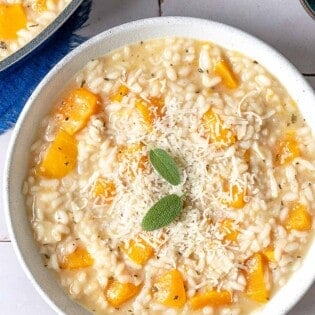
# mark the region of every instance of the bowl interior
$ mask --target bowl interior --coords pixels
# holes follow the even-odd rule
[[[236,50],[256,60],[276,76],[287,89],[294,100],[298,103],[303,115],[315,131],[315,99],[313,91],[294,67],[270,47],[249,35],[231,27],[218,23],[200,19],[175,17],[167,17],[142,20],[122,25],[98,35],[76,49],[67,56],[48,74],[35,91],[27,103],[16,125],[9,152],[5,175],[4,196],[8,223],[16,252],[26,273],[36,287],[49,304],[57,311],[72,314],[82,315],[89,313],[67,297],[55,279],[54,275],[45,268],[40,254],[33,237],[33,233],[27,219],[23,196],[21,192],[23,183],[28,167],[28,152],[36,134],[36,130],[45,114],[49,112],[51,107],[65,88],[65,84],[91,59],[96,58],[112,50],[124,45],[143,40],[168,36],[190,37],[210,41],[229,49]],[[305,292],[312,283],[315,276],[315,268],[313,267],[315,259],[315,243],[314,241],[304,259],[303,265],[290,279],[286,284],[262,310],[262,314],[284,314]]]

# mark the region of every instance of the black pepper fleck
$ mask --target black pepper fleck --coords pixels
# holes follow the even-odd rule
[[[152,289],[153,292],[158,292],[158,288],[155,286],[153,286]]]
[[[291,117],[291,121],[293,124],[297,122],[297,116],[294,114],[292,114]]]
[[[0,41],[0,49],[2,49],[6,50],[7,48],[7,46],[5,42],[4,41]]]

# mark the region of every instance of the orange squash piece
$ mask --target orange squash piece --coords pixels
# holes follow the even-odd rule
[[[103,178],[99,178],[95,181],[93,189],[93,197],[103,196],[106,200],[111,201],[111,200],[116,194],[116,187],[114,182],[107,180]]]
[[[232,241],[236,241],[239,233],[237,230],[233,229],[232,225],[233,221],[232,219],[226,219],[221,222],[221,224],[220,231],[225,234],[224,239],[227,240]]]
[[[274,157],[274,161],[276,166],[289,164],[293,160],[297,157],[301,156],[300,155],[300,152],[298,143],[295,137],[294,133],[288,133],[288,134],[278,141],[276,145]]]
[[[8,4],[0,3],[0,40],[13,40],[17,38],[17,32],[22,29],[26,27],[27,21],[25,10],[21,4]]]
[[[222,78],[222,82],[226,87],[230,89],[234,89],[238,87],[238,81],[229,64],[226,60],[220,60],[215,66],[214,73]]]
[[[192,297],[189,301],[190,306],[193,310],[197,310],[206,306],[210,306],[217,307],[231,304],[232,302],[232,294],[228,291],[225,290],[221,291],[214,290],[210,290],[202,293],[199,293]]]
[[[124,246],[122,249],[131,260],[137,264],[142,265],[143,265],[152,257],[154,253],[154,249],[147,243],[141,238],[136,239],[138,240],[130,240],[127,246]]]
[[[264,249],[262,253],[263,253],[263,254],[269,262],[274,262],[276,261],[274,255],[274,248],[270,247],[268,247]]]
[[[244,191],[237,185],[233,185],[232,188],[232,198],[230,202],[229,203],[230,206],[238,209],[243,208],[245,204],[244,199]]]
[[[164,104],[163,100],[159,98],[151,98],[149,103],[147,102],[142,99],[137,99],[135,103],[135,105],[141,116],[145,124],[150,128],[152,128],[154,121],[161,118],[163,114],[162,111]]]
[[[135,105],[141,116],[144,122],[148,127],[152,127],[154,119],[153,114],[150,109],[149,104],[148,104],[142,100],[137,99],[135,103]]]
[[[65,256],[60,264],[60,268],[62,269],[66,269],[71,270],[76,269],[89,267],[93,265],[94,261],[93,259],[86,249],[82,248],[77,248],[75,251],[67,256]]]
[[[46,0],[37,0],[35,1],[34,1],[32,6],[33,10],[39,13],[41,13],[47,10],[47,5]]]
[[[121,85],[115,93],[116,94],[111,95],[110,100],[113,102],[118,102],[118,103],[122,101],[123,97],[127,95],[129,93],[129,89],[125,85]]]
[[[248,270],[246,274],[247,284],[245,291],[247,297],[251,299],[260,303],[264,303],[268,301],[268,293],[265,282],[264,275],[266,266],[265,266],[263,257],[261,253],[256,253],[249,258],[246,263]]]
[[[205,127],[206,133],[209,135],[210,139],[209,139],[211,143],[216,143],[221,147],[226,147],[231,145],[235,143],[236,142],[236,138],[232,132],[232,131],[224,127],[219,115],[213,112],[211,108],[204,114],[203,119],[203,123]]]
[[[154,110],[153,112],[154,114],[155,119],[161,119],[163,116],[163,109],[165,105],[163,99],[159,97],[150,97],[149,99],[150,103]]]
[[[140,286],[137,286],[131,283],[123,283],[116,281],[111,281],[106,289],[105,295],[107,300],[110,305],[116,308],[121,306],[123,304],[131,299],[138,294],[140,290]]]
[[[298,203],[291,209],[285,222],[285,226],[287,230],[291,230],[306,231],[310,230],[312,226],[312,218],[310,214],[305,206],[299,203]]]
[[[42,175],[49,178],[61,178],[65,176],[74,169],[76,165],[78,152],[77,147],[77,143],[74,137],[62,130],[60,130],[57,134],[55,138],[50,144],[45,152],[41,161],[37,168],[38,173]]]
[[[118,152],[117,157],[117,161],[120,162],[126,159],[127,160],[131,163],[135,162],[137,158],[137,152],[138,154],[141,150],[142,152],[143,145],[142,143],[137,143],[127,146],[121,146]],[[138,161],[138,167],[143,170],[145,170],[146,166],[148,160],[147,155],[141,155],[141,156]]]
[[[179,308],[183,307],[186,302],[186,295],[183,278],[181,273],[177,269],[173,269],[163,274],[157,278],[154,284],[153,289],[154,299],[159,303],[169,307],[175,308]]]
[[[98,96],[94,94],[88,90],[84,88],[78,88],[71,91],[67,97],[65,98],[57,109],[57,114],[61,115],[62,119],[60,122],[60,128],[64,130],[69,134],[72,135],[76,133],[85,127],[87,123],[90,118],[96,111],[99,100]]]
[[[227,192],[229,192],[229,194],[228,198],[224,199],[222,199],[222,203],[234,208],[239,209],[243,208],[245,206],[244,195],[244,190],[237,185],[232,185],[231,189],[227,184],[227,186],[225,190]]]

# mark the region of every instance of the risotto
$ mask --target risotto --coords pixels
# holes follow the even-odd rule
[[[4,59],[25,45],[40,33],[46,26],[52,22],[71,0],[0,0],[0,60]]]
[[[51,112],[43,121],[31,151],[30,169],[23,188],[30,219],[46,267],[53,270],[67,293],[90,311],[101,314],[248,314],[262,307],[299,267],[308,245],[312,239],[315,185],[315,145],[311,133],[296,104],[277,80],[256,61],[208,42],[185,38],[162,38],[123,47],[87,64],[70,83]]]

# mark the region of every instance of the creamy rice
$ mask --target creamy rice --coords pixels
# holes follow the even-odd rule
[[[80,130],[73,131],[67,124],[71,119],[64,110],[71,102],[67,92],[60,96],[60,101],[50,115],[44,119],[36,141],[31,149],[31,166],[23,189],[31,223],[47,268],[53,269],[66,292],[90,311],[101,314],[246,314],[266,303],[299,266],[312,236],[312,211],[315,207],[314,161],[315,153],[314,140],[296,104],[277,80],[258,63],[236,52],[227,50],[210,43],[181,38],[166,38],[139,43],[121,48],[97,60],[90,61],[75,77],[68,90],[94,93],[98,104]],[[179,217],[168,226],[151,232],[142,231],[141,222],[150,207],[162,197],[173,193],[185,197],[184,208]],[[164,149],[173,157],[180,170],[181,185],[171,186],[155,172],[147,157],[148,151],[156,147]],[[74,134],[65,142],[78,150],[68,153],[66,165],[72,169],[61,175],[65,167],[60,164],[54,174],[48,172],[47,153],[60,134],[60,129]],[[129,286],[130,297],[117,304],[111,300],[110,290],[113,283]],[[177,287],[171,292],[166,280],[165,275],[171,275],[177,280]],[[140,256],[130,252],[133,242],[140,243]],[[174,294],[174,301],[161,297],[161,290],[166,294]],[[200,302],[206,294],[206,303]]]
[[[0,0],[0,60],[4,59],[16,51],[24,46],[35,37],[56,18],[71,1],[72,0]]]

